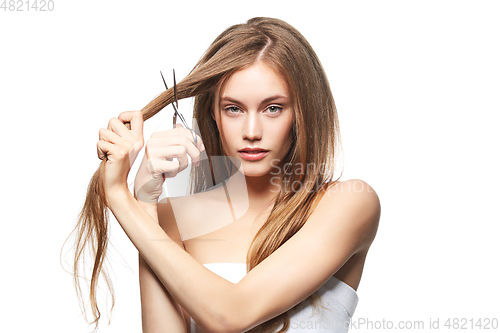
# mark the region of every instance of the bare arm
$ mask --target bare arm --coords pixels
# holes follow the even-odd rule
[[[183,313],[182,309],[176,301],[165,288],[141,254],[139,254],[139,277],[141,296],[142,326],[145,333],[165,332],[182,333],[189,332],[189,315]],[[162,220],[160,225],[164,231],[179,247],[183,248],[178,229]],[[162,213],[157,209],[158,205],[139,201],[140,204],[158,224],[158,215]],[[161,209],[169,209],[170,205],[168,201],[164,204],[160,204]]]
[[[362,191],[353,191],[350,187],[340,191],[332,190],[327,192],[303,228],[272,254],[251,271],[237,284],[233,284],[211,272],[177,245],[134,199],[128,191],[117,191],[110,193],[108,198],[111,210],[131,240],[156,274],[161,282],[174,298],[193,318],[207,332],[236,332],[248,330],[288,310],[306,298],[324,284],[353,254],[367,249],[375,236],[380,214],[380,206],[378,197],[368,184],[361,182],[366,185]]]
[[[158,221],[158,209],[157,198],[154,192],[161,188],[160,178],[149,169],[140,168],[134,186],[134,193],[138,194],[136,190],[142,191],[140,203],[128,191],[127,176],[137,155],[144,145],[143,134],[143,114],[139,111],[122,112],[117,118],[111,118],[107,129],[101,128],[99,132],[99,140],[96,145],[99,158],[106,160],[103,177],[103,184],[106,194],[119,193],[127,195],[115,197],[111,195],[106,196],[108,206],[116,198],[119,206],[125,203],[125,207],[121,206],[120,210],[125,212],[129,207],[135,212],[140,211],[141,217],[135,221],[148,221],[141,225],[152,227],[158,235],[162,235],[179,251],[184,252],[180,239],[174,231]],[[158,272],[158,267],[151,269],[151,254],[161,257],[165,255],[161,250],[145,256],[140,250],[139,267],[143,322],[143,330],[147,332],[185,332],[189,327],[184,320],[182,309],[172,296],[162,285],[154,272]],[[130,239],[136,238],[131,235],[131,223],[123,223],[128,226],[124,228]],[[137,234],[143,240],[145,234],[139,230]],[[153,244],[155,240],[145,240],[140,243],[148,242]],[[145,157],[143,163],[149,164],[149,160]],[[129,123],[130,127],[125,126],[124,123]],[[115,212],[115,216],[123,217]],[[143,246],[135,246],[141,250]]]

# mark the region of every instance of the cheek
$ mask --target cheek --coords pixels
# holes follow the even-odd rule
[[[243,125],[242,122],[243,118],[239,119],[232,118],[227,116],[222,115],[222,117],[218,117],[217,125],[220,133],[223,140],[230,144],[241,138],[242,132],[241,134],[241,129]]]
[[[237,143],[238,135],[236,126],[229,124],[226,122],[222,121],[217,123],[218,129],[219,127],[219,132],[221,137],[222,143],[226,152],[227,152],[228,147],[230,150],[236,141]]]
[[[238,133],[233,130],[235,129],[233,129],[228,126],[229,127],[225,127],[224,136],[224,141],[230,146],[238,141],[238,138],[242,135],[238,135]]]

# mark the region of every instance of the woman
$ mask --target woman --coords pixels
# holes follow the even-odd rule
[[[92,242],[95,258],[91,289],[92,310],[97,323],[99,312],[95,300],[96,281],[101,271],[107,243],[107,206],[140,253],[139,260],[143,326],[144,332],[185,332],[202,330],[206,332],[267,332],[346,331],[357,302],[357,289],[368,250],[376,234],[380,213],[379,199],[372,188],[361,180],[338,181],[333,179],[334,158],[339,136],[335,105],[324,70],[311,47],[301,34],[282,20],[255,17],[244,24],[231,26],[217,38],[193,70],[177,87],[179,98],[195,96],[194,117],[199,124],[201,136],[194,140],[192,132],[179,125],[173,130],[155,133],[145,145],[145,155],[136,177],[134,196],[129,192],[126,181],[130,168],[143,144],[142,123],[173,101],[173,89],[165,91],[139,112],[125,112],[110,120],[108,127],[99,131],[98,155],[103,161],[91,182],[79,223],[76,263],[86,240]],[[193,195],[183,198],[158,201],[165,178],[173,177],[187,166],[188,155],[196,167],[192,168]]]

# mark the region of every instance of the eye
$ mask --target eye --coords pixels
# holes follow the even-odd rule
[[[234,106],[230,106],[223,109],[229,114],[236,114],[241,110],[238,107]]]
[[[283,109],[284,108],[274,105],[269,106],[266,110],[269,112],[269,113],[274,115],[275,114],[279,114]]]

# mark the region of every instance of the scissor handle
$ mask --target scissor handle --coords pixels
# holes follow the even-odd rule
[[[194,143],[196,146],[197,144],[197,136],[194,130],[191,128],[187,126],[184,127],[191,131],[192,135],[193,135]],[[173,127],[175,130],[176,122],[177,114],[174,113],[173,120]]]
[[[197,136],[195,132],[192,128],[189,128],[193,136],[194,140],[195,147],[197,144]]]

